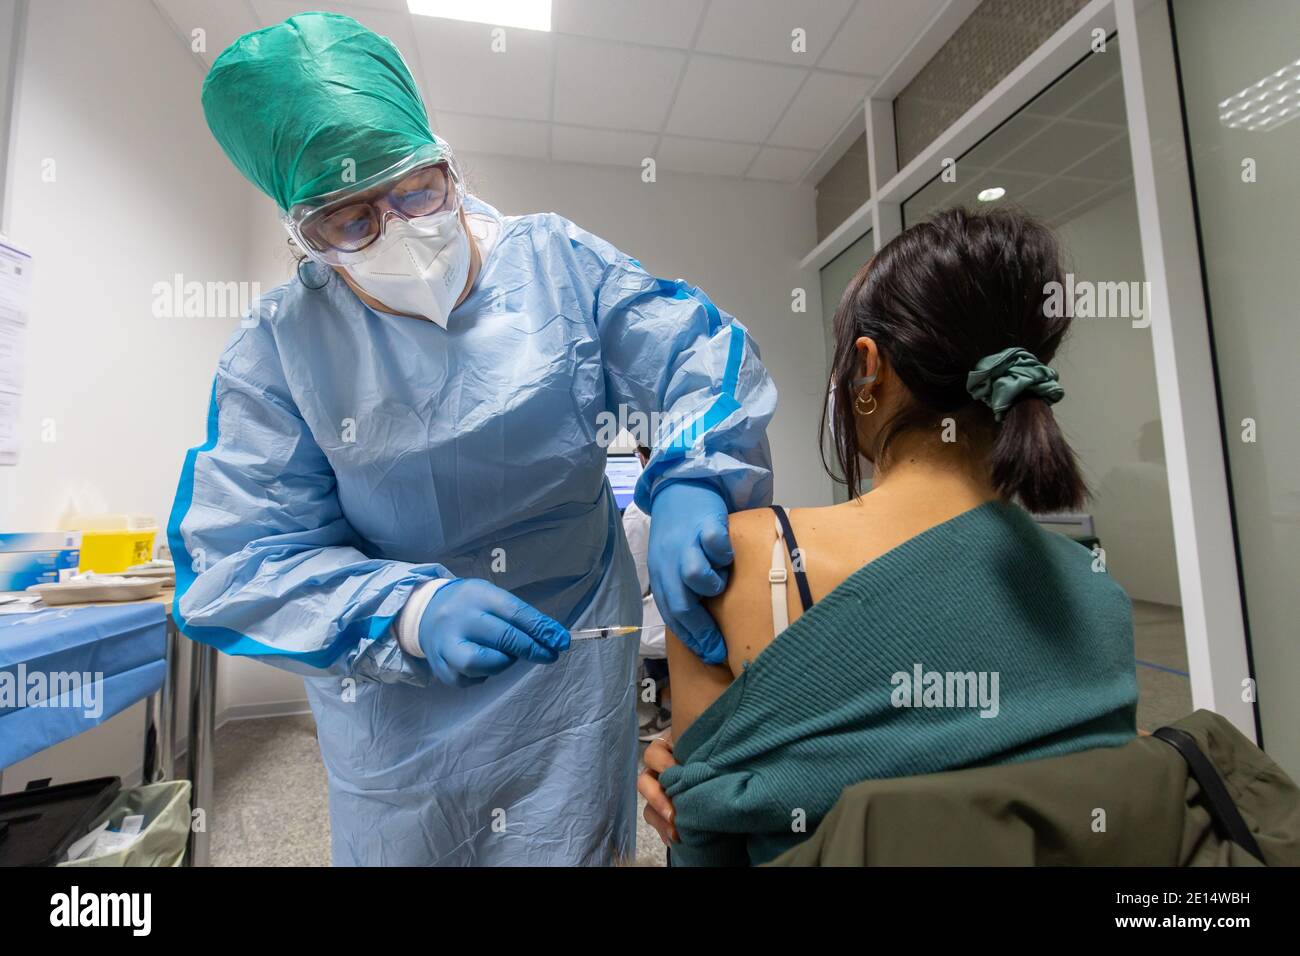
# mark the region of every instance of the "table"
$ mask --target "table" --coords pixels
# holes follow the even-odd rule
[[[191,827],[188,865],[207,866],[210,861],[210,836],[213,819],[214,774],[213,763],[216,703],[217,649],[208,645],[190,642],[189,725],[186,777],[192,785],[192,806],[203,809],[204,828],[197,832]],[[174,589],[169,587],[156,597],[126,602],[93,602],[58,606],[65,609],[95,606],[122,606],[147,603],[164,604],[166,611],[166,668],[162,689],[146,698],[143,782],[149,783],[176,778],[174,760],[178,706],[180,645],[181,635],[172,614]]]

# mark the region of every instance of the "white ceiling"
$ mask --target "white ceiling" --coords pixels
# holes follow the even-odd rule
[[[285,0],[153,0],[189,47],[194,28],[206,30],[205,64],[242,33],[275,23],[307,8],[345,13],[396,42],[422,89],[433,126],[458,152],[635,166],[652,155],[660,169],[797,183],[860,110],[863,98],[949,0],[553,0],[552,33],[507,29],[505,53],[491,51],[491,26],[409,15],[406,0],[354,0],[344,3]],[[791,31],[806,30],[807,53],[791,51]]]

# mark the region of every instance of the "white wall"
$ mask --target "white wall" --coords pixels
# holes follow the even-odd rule
[[[115,511],[145,512],[167,520],[185,449],[203,440],[208,395],[217,356],[239,318],[157,319],[152,313],[153,285],[181,272],[188,280],[240,281],[243,277],[246,188],[207,132],[198,100],[202,71],[148,0],[38,0],[29,9],[15,124],[8,219],[13,239],[34,253],[33,296],[29,329],[19,465],[0,469],[0,526],[8,530],[48,530],[78,498]],[[126,775],[138,766],[143,714],[139,704],[96,732],[5,771],[5,789],[21,786],[25,775],[76,779],[106,773]]]
[[[102,501],[110,510],[147,512],[165,523],[186,448],[201,441],[215,360],[239,318],[154,318],[153,285],[181,272],[187,280],[238,281],[243,279],[242,209],[246,189],[207,131],[198,103],[201,72],[148,0],[103,4],[73,0],[45,0],[31,5],[17,119],[10,224],[13,238],[35,255],[20,465],[5,470],[0,525],[31,530],[50,529],[77,498]],[[54,182],[42,178],[52,161]]]
[[[1130,318],[1077,318],[1056,363],[1068,398],[1055,408],[1063,428],[1079,456],[1094,496],[1088,507],[1105,551],[1108,570],[1134,599],[1180,605],[1171,512],[1160,427],[1150,329],[1134,329]],[[1075,218],[1057,230],[1067,252],[1067,267],[1078,279],[1096,282],[1141,281],[1144,277],[1134,193],[1130,189]]]

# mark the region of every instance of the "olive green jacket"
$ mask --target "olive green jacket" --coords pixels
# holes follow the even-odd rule
[[[769,863],[775,866],[1013,865],[1214,866],[1260,865],[1258,860],[1223,834],[1213,820],[1203,791],[1177,750],[1164,740],[1143,736],[1119,747],[1094,749],[1036,761],[892,779],[872,780],[847,788],[810,838]],[[1170,726],[1188,732],[1216,769],[1268,865],[1300,865],[1300,790],[1275,763],[1220,716],[1201,709]]]

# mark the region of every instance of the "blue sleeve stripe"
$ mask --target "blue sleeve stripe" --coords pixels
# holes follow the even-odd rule
[[[704,292],[695,287],[690,286],[682,280],[674,280],[658,279],[658,293],[679,301],[691,301],[701,306],[705,311],[708,321],[709,335],[716,334],[723,324],[719,310]]]
[[[655,456],[638,481],[638,489],[645,488],[647,492],[651,484],[670,463],[684,457],[693,445],[692,438],[698,439],[737,410],[743,407],[736,397],[740,368],[743,361],[746,332],[738,322],[733,321],[730,325],[728,354],[718,396],[697,419],[682,424],[673,438],[655,451]],[[709,336],[716,335],[724,326],[720,311],[705,293],[681,280],[656,279],[654,293],[678,301],[690,302],[702,308],[707,316]]]
[[[718,396],[692,423],[683,423],[671,441],[655,450],[654,460],[642,475],[638,485],[643,483],[648,493],[651,484],[671,463],[684,458],[698,439],[743,406],[736,398],[736,390],[740,377],[740,367],[745,358],[745,328],[733,320],[727,351],[727,363],[724,368]],[[670,281],[660,277],[659,292],[675,299],[692,301],[704,310],[708,320],[708,334],[713,337],[723,326],[722,314],[706,294],[680,280]]]
[[[728,353],[718,395],[705,411],[692,423],[685,423],[670,441],[656,450],[653,459],[638,480],[636,494],[638,505],[648,510],[650,505],[650,495],[654,484],[675,462],[684,459],[696,442],[743,406],[736,396],[747,334],[738,322],[733,321],[729,327]],[[712,302],[701,292],[694,290],[688,295],[678,282],[675,298],[689,298],[699,302],[705,309],[710,321],[710,334],[714,334],[722,325],[721,317]]]
[[[395,615],[376,615],[365,621],[355,622],[344,629],[332,645],[309,651],[295,651],[266,644],[231,629],[213,626],[191,626],[185,619],[180,608],[181,600],[197,576],[193,568],[193,559],[186,548],[180,528],[193,503],[195,465],[199,455],[213,450],[217,445],[219,416],[214,378],[209,405],[205,443],[189,450],[185,459],[167,529],[167,537],[176,571],[176,586],[172,606],[172,615],[177,627],[187,638],[210,645],[229,655],[256,657],[283,656],[316,668],[326,669],[356,642],[357,632],[364,628],[366,635],[375,640],[388,626]]]
[[[180,528],[192,505],[195,464],[198,454],[214,449],[218,436],[217,424],[218,412],[216,398],[216,379],[214,378],[210,394],[209,407],[206,426],[206,439],[204,444],[190,449],[186,454],[167,528],[167,538],[176,572],[176,584],[172,608],[173,619],[180,630],[188,634],[185,621],[180,609],[180,601],[196,577],[193,567],[193,561],[184,543]]]
[[[735,396],[744,349],[745,331],[734,322],[730,328],[729,348],[719,395],[694,423],[686,423],[671,441],[663,447],[663,462],[681,459],[690,449],[694,440],[698,440],[708,431],[718,425],[741,406]]]

